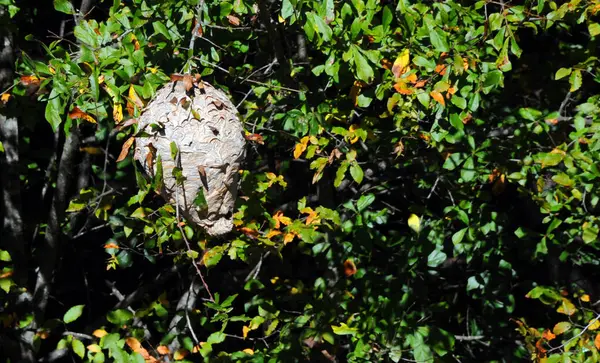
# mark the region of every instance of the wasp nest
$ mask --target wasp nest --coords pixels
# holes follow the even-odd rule
[[[238,117],[236,108],[223,92],[198,79],[194,81],[188,74],[179,81],[172,82],[160,89],[141,115],[138,124],[139,135],[136,139],[134,158],[142,164],[147,175],[153,177],[157,171],[157,159],[160,155],[163,172],[163,182],[160,192],[167,202],[176,207],[190,224],[202,227],[211,235],[222,235],[232,230],[232,215],[237,193],[240,165],[244,157],[245,141],[242,125]]]

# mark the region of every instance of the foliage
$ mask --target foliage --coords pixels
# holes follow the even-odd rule
[[[3,91],[0,113],[21,117],[18,175],[23,202],[24,245],[36,255],[27,266],[15,264],[20,250],[8,242],[0,243],[0,316],[7,341],[33,331],[29,347],[15,348],[17,357],[29,348],[38,357],[63,354],[87,362],[201,361],[430,361],[481,360],[598,361],[597,271],[599,250],[600,105],[598,65],[599,3],[539,1],[516,5],[493,1],[461,2],[351,1],[142,0],[101,2],[88,12],[67,0],[54,0],[51,26],[72,27],[51,41],[39,35],[16,34],[21,47],[13,87]],[[249,146],[234,218],[236,229],[224,239],[211,238],[185,224],[174,207],[159,198],[163,172],[160,154],[156,156],[154,178],[145,178],[131,156],[139,131],[135,121],[155,92],[176,74],[199,73],[203,80],[227,91],[241,114]],[[13,280],[13,272],[25,268],[30,276],[43,273],[44,262],[54,258],[49,306],[38,303],[36,279]],[[29,25],[43,5],[2,1],[12,22]],[[52,219],[58,216],[59,243],[52,244]],[[13,145],[2,138],[0,156]],[[202,208],[207,204],[201,192],[195,201]]]

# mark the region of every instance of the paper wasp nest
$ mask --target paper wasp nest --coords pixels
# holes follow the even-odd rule
[[[202,227],[211,235],[222,235],[232,230],[232,214],[237,195],[240,165],[245,155],[245,141],[242,125],[238,117],[236,108],[223,92],[204,82],[192,83],[191,76],[184,80],[172,82],[160,89],[141,115],[138,124],[138,134],[134,157],[144,168],[147,175],[152,177],[156,172],[158,154],[161,158],[163,171],[163,186],[160,192],[167,202],[178,208],[189,224]],[[173,172],[174,167],[179,167],[184,178],[182,185],[177,185]],[[200,209],[196,200],[200,189],[206,201]],[[171,142],[175,143],[179,156],[174,160]]]

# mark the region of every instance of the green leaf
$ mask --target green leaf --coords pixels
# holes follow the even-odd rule
[[[339,187],[345,176],[346,171],[347,171],[349,166],[349,162],[347,161],[343,161],[340,166],[337,170],[336,175],[334,182],[334,187]]]
[[[375,201],[375,195],[373,194],[369,194],[365,195],[362,195],[358,200],[356,204],[358,211],[361,212],[364,210]]]
[[[207,208],[208,207],[207,202],[204,195],[204,191],[202,187],[201,186],[198,190],[194,200],[193,199],[193,203],[198,209],[203,210]]]
[[[347,326],[345,323],[341,323],[340,326],[337,326],[331,325],[332,331],[333,329],[334,334],[339,335],[355,335],[358,331],[358,329]]]
[[[152,24],[153,27],[156,34],[157,33],[163,35],[167,40],[171,40],[171,37],[169,32],[167,28],[162,22],[158,21],[153,21]]]
[[[461,109],[465,109],[467,106],[467,104],[466,99],[456,95],[453,95],[451,99],[451,102],[455,105]]]
[[[57,89],[53,88],[49,96],[49,100],[46,106],[45,111],[45,116],[46,120],[50,123],[53,131],[56,132],[62,121],[60,114],[62,111],[62,107],[61,96]]]
[[[591,36],[594,37],[600,34],[600,24],[592,22],[591,21],[588,25],[588,30]]]
[[[85,354],[85,347],[83,343],[79,340],[75,339],[72,340],[71,346],[73,350],[74,353],[78,356],[83,359],[83,358]]]
[[[571,74],[572,70],[572,68],[561,68],[556,72],[555,76],[555,80],[558,80],[563,78]]]
[[[73,14],[74,10],[73,6],[69,0],[54,0],[53,2],[55,10],[68,14]]]
[[[362,182],[364,175],[362,168],[355,162],[353,162],[350,167],[350,173],[355,182],[359,184]]]
[[[447,255],[442,251],[438,250],[434,250],[429,254],[428,259],[428,266],[432,268],[434,268],[440,265],[447,259]]]
[[[559,173],[559,174],[552,176],[552,180],[558,184],[566,187],[570,187],[573,186],[574,182],[567,174],[563,173]]]
[[[462,229],[453,234],[452,239],[453,244],[456,244],[454,245],[461,243],[468,229],[468,227],[466,227]]]
[[[441,29],[437,28],[430,30],[429,34],[430,40],[433,46],[437,51],[442,52],[447,52],[449,51],[449,47],[447,41],[446,35]]]
[[[224,333],[220,332],[214,332],[207,338],[207,342],[211,344],[218,344],[224,341],[226,337],[226,336]]]
[[[64,314],[63,319],[64,323],[68,324],[78,319],[82,314],[83,309],[85,305],[78,305],[72,307]]]
[[[581,70],[577,69],[571,73],[569,80],[570,86],[571,84],[570,92],[574,92],[578,90],[581,87],[582,83],[582,75]]]
[[[172,141],[170,144],[170,151],[172,160],[176,161],[177,160],[177,156],[179,151],[176,143],[174,142],[176,141]]]
[[[133,317],[133,313],[128,310],[124,309],[119,309],[112,311],[107,314],[107,320],[111,323],[117,325],[124,325],[128,323]]]
[[[501,84],[503,77],[503,75],[501,71],[495,70],[496,71],[492,71],[485,74],[484,77],[483,83],[484,87],[489,87],[499,85]]]
[[[283,0],[281,10],[281,16],[285,19],[287,19],[292,16],[294,12],[294,8],[290,0]]]
[[[582,238],[585,243],[591,243],[596,241],[598,237],[599,230],[598,227],[588,222],[585,222],[583,226],[583,233]]]
[[[367,60],[362,54],[358,47],[352,44],[353,56],[352,58],[354,63],[356,72],[359,79],[366,82],[370,82],[374,76],[374,72]]]
[[[556,335],[560,335],[569,330],[572,326],[573,325],[569,322],[563,321],[565,322],[560,322],[556,324],[552,330],[552,332]]]
[[[518,112],[519,112],[520,116],[525,119],[531,121],[535,121],[541,118],[542,114],[542,112],[532,108],[520,108]]]

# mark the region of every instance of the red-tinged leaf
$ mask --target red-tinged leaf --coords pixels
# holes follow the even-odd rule
[[[193,35],[197,37],[202,37],[203,35],[203,30],[202,25],[196,20],[198,19],[194,19]]]
[[[422,81],[418,81],[414,84],[414,88],[420,88],[424,87],[427,82],[424,80],[420,80]]]
[[[138,120],[136,119],[130,119],[121,124],[117,125],[116,129],[120,130],[122,129],[138,123]]]
[[[237,26],[241,25],[240,24],[240,19],[232,15],[227,15],[228,22],[232,25]]]
[[[397,58],[394,62],[392,68],[392,73],[394,74],[395,78],[398,78],[404,73],[408,70],[408,66],[410,62],[410,52],[408,49],[404,49]]]
[[[245,139],[249,141],[255,142],[261,145],[264,145],[264,140],[262,136],[262,135],[254,133],[255,134],[247,134],[245,135]]]
[[[21,76],[20,78],[20,82],[24,85],[26,86],[31,85],[39,85],[41,80],[40,78],[34,75],[29,75],[27,76]]]
[[[119,162],[125,159],[127,156],[129,149],[132,145],[135,140],[135,139],[133,136],[128,139],[127,139],[123,145],[120,153],[118,159],[117,157],[117,162]]]
[[[554,334],[558,336],[569,330],[572,326],[573,325],[569,322],[565,322],[560,322],[555,325],[552,331],[553,331]]]
[[[438,91],[434,90],[429,93],[432,98],[443,106],[445,106],[445,101],[443,95]]]
[[[183,79],[183,75],[179,74],[171,74],[170,77],[170,81],[173,82],[182,81]]]
[[[91,123],[97,123],[95,119],[91,116],[80,109],[76,106],[71,111],[68,116],[72,119],[83,119]]]
[[[344,274],[348,277],[352,276],[352,275],[356,274],[357,270],[355,263],[352,260],[348,259],[344,262]]]

